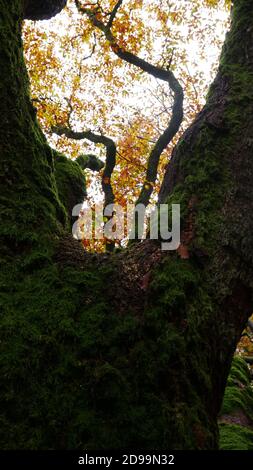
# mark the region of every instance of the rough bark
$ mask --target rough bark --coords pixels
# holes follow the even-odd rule
[[[161,193],[161,200],[182,203],[182,245],[189,259],[182,259],[180,253],[161,252],[159,244],[149,240],[114,256],[86,254],[72,238],[66,236],[67,224],[66,202],[61,202],[55,174],[55,158],[39,127],[30,102],[27,76],[24,65],[20,29],[23,8],[20,0],[0,0],[1,21],[0,32],[0,100],[2,109],[0,120],[1,190],[1,273],[1,339],[0,348],[2,385],[0,438],[1,448],[59,449],[70,448],[126,448],[215,449],[218,444],[217,419],[234,350],[252,308],[253,251],[252,247],[253,163],[252,156],[253,134],[253,0],[235,0],[233,24],[223,49],[218,75],[210,89],[207,105],[176,147]],[[74,180],[73,167],[70,162],[69,172]]]
[[[51,18],[60,12],[67,4],[67,0],[24,0],[24,18],[32,20],[46,20]]]

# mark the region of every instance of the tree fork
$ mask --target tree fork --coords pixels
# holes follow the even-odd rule
[[[159,449],[215,449],[218,445],[217,419],[235,346],[252,311],[253,250],[252,245],[252,215],[253,70],[253,5],[251,0],[238,0],[234,2],[232,27],[224,46],[218,75],[210,89],[207,104],[176,147],[160,200],[181,204],[182,224],[181,240],[188,252],[188,259],[182,259],[180,253],[161,252],[159,243],[148,240],[125,251],[111,256],[85,253],[71,237],[65,236],[63,209],[57,189],[52,154],[37,123],[29,100],[28,83],[23,61],[20,26],[23,15],[21,1],[0,0],[1,15],[0,38],[1,83],[0,100],[2,108],[0,134],[1,174],[1,266],[0,275],[1,337],[0,348],[2,384],[1,397],[2,404],[0,435],[1,448],[52,449],[136,448]]]

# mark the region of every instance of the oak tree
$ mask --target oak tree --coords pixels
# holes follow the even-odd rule
[[[1,182],[1,344],[2,405],[0,438],[2,448],[60,449],[73,448],[128,448],[215,449],[218,445],[217,420],[234,351],[252,309],[252,156],[253,128],[251,119],[253,108],[253,5],[251,0],[234,0],[232,23],[224,44],[216,77],[210,88],[206,104],[175,146],[161,186],[159,202],[180,203],[182,223],[180,249],[175,252],[162,252],[160,242],[149,239],[112,254],[86,252],[70,234],[71,208],[85,196],[85,181],[81,163],[69,159],[50,147],[39,125],[30,95],[29,82],[24,59],[21,31],[23,19],[46,19],[58,13],[66,5],[65,1],[0,0],[1,124],[0,128]],[[119,58],[165,78],[174,92],[174,114],[164,134],[156,142],[147,161],[148,182],[152,182],[158,154],[178,130],[182,92],[172,71],[150,64],[116,41],[112,28],[120,2],[114,2],[108,15],[86,3],[77,1],[77,6],[106,37],[108,45]],[[152,188],[145,184],[140,197],[149,197]],[[76,132],[61,126],[60,132]],[[170,128],[176,115],[175,127]]]

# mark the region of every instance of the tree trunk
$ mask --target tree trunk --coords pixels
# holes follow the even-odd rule
[[[116,255],[94,255],[83,252],[78,243],[68,235],[68,205],[57,186],[57,159],[46,142],[36,120],[36,115],[29,99],[29,86],[24,64],[20,30],[24,7],[22,0],[0,0],[0,85],[1,119],[0,132],[1,178],[1,298],[1,375],[2,379],[0,440],[1,448],[52,449],[126,448],[215,449],[218,444],[217,419],[234,350],[251,310],[252,295],[253,169],[253,0],[235,0],[232,28],[226,39],[217,76],[210,89],[207,104],[174,150],[172,160],[168,167],[160,197],[161,202],[181,203],[182,221],[181,246],[178,252],[161,252],[159,242],[148,240]],[[70,184],[68,196],[82,202],[81,173],[75,163],[65,160],[64,175]],[[73,186],[77,177],[79,190]]]

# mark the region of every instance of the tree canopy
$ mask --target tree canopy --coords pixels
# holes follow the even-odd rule
[[[42,126],[52,144],[58,149],[75,159],[80,153],[94,152],[103,159],[108,155],[108,166],[97,176],[89,175],[88,182],[92,190],[87,192],[91,203],[101,199],[101,178],[104,191],[109,186],[107,193],[107,203],[115,201],[123,207],[128,203],[142,202],[146,205],[156,201],[166,167],[169,161],[172,149],[180,136],[202,107],[209,84],[216,71],[218,55],[228,26],[230,2],[201,0],[176,2],[164,0],[158,2],[126,0],[122,1],[82,2],[70,1],[63,14],[49,23],[26,23],[24,28],[25,52],[32,85],[33,102]],[[106,142],[115,143],[116,153],[112,150],[111,161]],[[87,243],[86,247],[101,249],[101,245]]]

